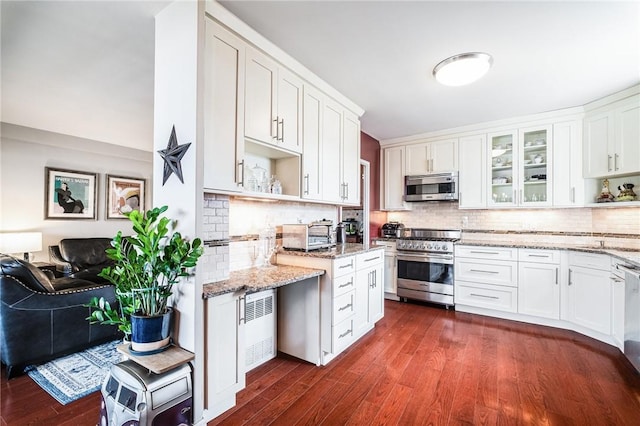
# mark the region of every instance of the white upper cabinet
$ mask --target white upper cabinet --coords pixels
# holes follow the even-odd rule
[[[552,182],[553,194],[553,205],[557,207],[578,207],[583,206],[585,201],[584,194],[585,185],[582,176],[582,140],[581,133],[582,127],[579,120],[566,121],[568,122],[556,123],[553,126],[553,178]]]
[[[302,198],[314,200],[322,200],[322,181],[321,177],[322,157],[321,143],[322,141],[322,121],[323,99],[323,94],[311,86],[304,84],[303,112],[303,144],[302,167]]]
[[[340,171],[341,163],[342,116],[342,108],[338,103],[334,102],[329,99],[325,99],[322,112],[322,178],[322,188],[323,200],[338,203],[342,201],[341,197],[342,193],[342,183]]]
[[[244,90],[245,54],[246,44],[239,38],[212,21],[206,20],[205,58],[204,135],[204,187],[210,189],[237,192],[242,190],[244,145],[244,137],[242,125],[244,121]]]
[[[458,139],[445,140],[416,144],[406,145],[406,175],[418,175],[432,173],[458,170]]]
[[[382,172],[381,186],[382,196],[381,198],[383,210],[406,210],[408,205],[403,201],[404,189],[405,163],[405,146],[400,146],[382,149],[382,156],[383,157],[382,164],[383,169]]]
[[[351,205],[359,205],[360,201],[360,125],[358,117],[347,110],[343,110],[343,136],[341,153],[342,153],[341,159],[342,195],[341,199],[343,203]]]
[[[459,177],[458,181],[459,189],[459,208],[487,208],[487,164],[486,160],[487,154],[487,140],[485,134],[466,137],[459,138]]]
[[[248,47],[246,57],[245,102],[245,137],[264,143],[274,145],[295,152],[302,152],[301,120],[302,112],[302,81],[292,73],[281,67],[272,59],[252,47]]]
[[[492,189],[488,201],[489,207],[542,206],[551,205],[552,192],[551,187],[548,183],[551,179],[552,149],[552,126],[537,126],[502,132],[488,134],[489,147],[488,152],[490,172],[488,185]]]
[[[635,95],[587,113],[584,120],[584,178],[590,178],[634,174],[640,173],[640,95]]]

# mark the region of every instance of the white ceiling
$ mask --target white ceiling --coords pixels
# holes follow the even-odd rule
[[[314,1],[221,1],[225,7],[367,111],[362,118],[362,130],[381,140],[492,120],[580,105],[640,82],[640,2],[540,2]],[[1,4],[2,24],[2,121],[148,150],[152,149],[153,115],[153,17],[167,2],[160,1],[77,1],[15,2],[3,0]],[[494,56],[494,66],[486,77],[470,86],[453,88],[437,85],[430,72],[438,62],[454,54],[481,50]]]

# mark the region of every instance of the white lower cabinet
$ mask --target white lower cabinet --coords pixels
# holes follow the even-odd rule
[[[235,399],[236,393],[245,387],[245,377],[244,300],[245,294],[243,290],[239,292],[227,293],[207,299],[205,316],[207,329],[206,356],[207,400],[207,410],[211,411],[211,418],[217,416],[235,405]]]
[[[575,253],[569,253],[569,260],[567,294],[567,306],[566,319],[575,324],[603,334],[610,335],[612,331],[611,325],[612,321],[612,287],[609,267],[606,270],[596,269],[598,263],[593,263],[592,267],[578,266],[573,261]],[[598,255],[604,261],[609,265],[609,256]]]
[[[320,278],[320,313],[319,317],[320,341],[320,364],[326,365],[340,353],[373,327],[375,323],[383,316],[383,301],[384,251],[380,249],[359,254],[331,259],[308,256],[278,254],[277,259],[278,264],[324,269],[326,273]]]
[[[517,259],[517,249],[467,246],[455,246],[455,288],[454,292],[455,304],[508,312],[517,312],[518,292],[518,265],[516,260],[500,260],[504,259]]]
[[[559,254],[553,251],[543,250],[527,250],[519,249],[518,278],[518,313],[540,317],[554,319],[560,319],[560,273]]]

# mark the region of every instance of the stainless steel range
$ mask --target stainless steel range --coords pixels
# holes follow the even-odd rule
[[[461,238],[461,230],[443,230],[416,228],[405,228],[397,242],[397,269],[398,273],[397,286],[397,296],[405,300],[409,299],[418,300],[441,304],[447,307],[454,305],[454,242]]]

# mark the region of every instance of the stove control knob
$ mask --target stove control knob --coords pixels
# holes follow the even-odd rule
[[[427,246],[426,248],[430,250],[432,250],[434,246],[433,245],[432,243],[429,243],[425,246]]]
[[[437,245],[439,244],[434,244],[433,249],[437,251],[440,250],[441,250],[441,246]]]

